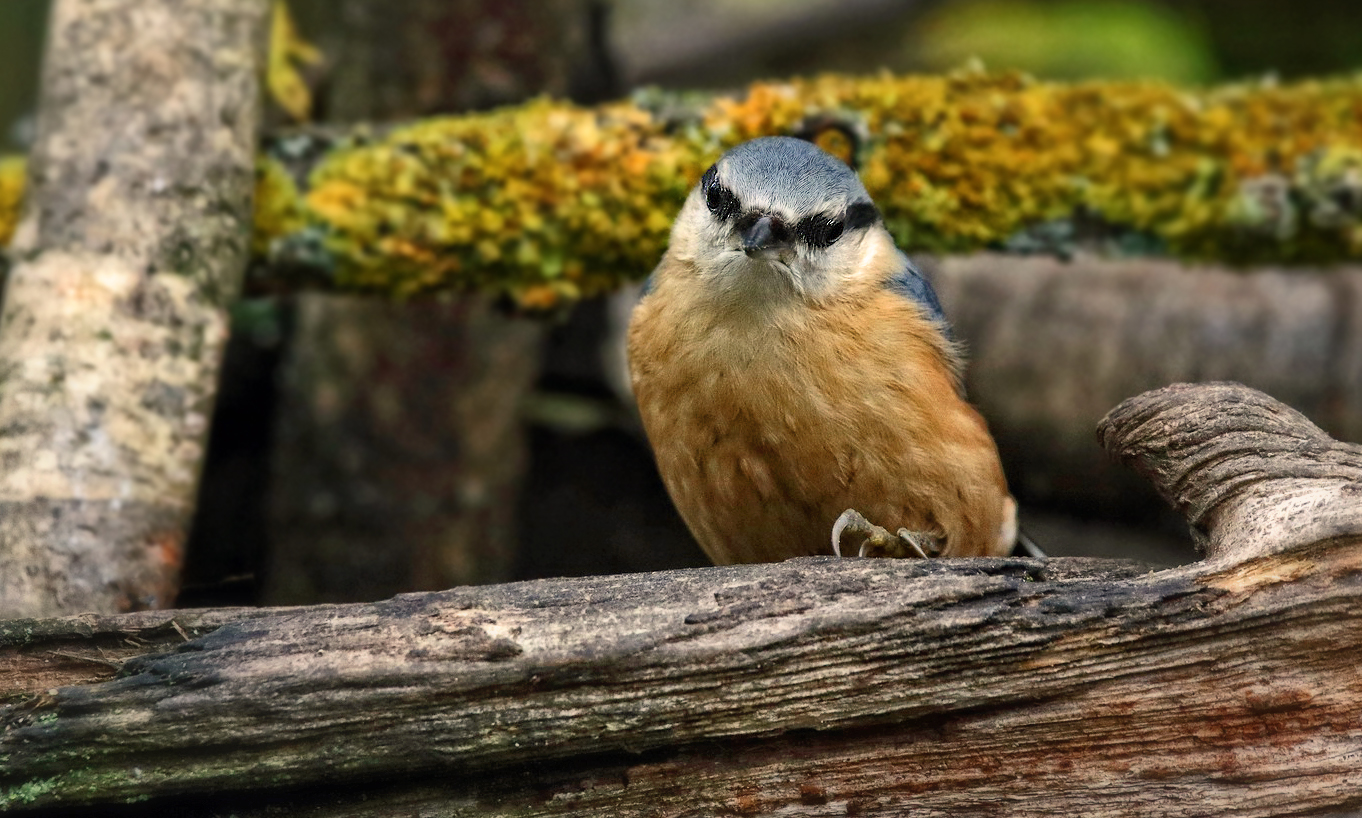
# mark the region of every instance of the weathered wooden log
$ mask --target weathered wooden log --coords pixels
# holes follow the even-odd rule
[[[259,99],[258,69],[263,63],[269,4],[261,0],[63,0],[53,5],[32,171],[33,191],[12,249],[17,264],[5,283],[0,328],[0,616],[47,616],[83,610],[117,612],[173,605],[228,326],[227,309],[239,292],[248,254]]]
[[[27,681],[43,662],[72,662],[72,634],[144,626],[166,638],[165,614],[8,624],[0,634],[0,667],[22,668],[21,687],[0,688],[0,806],[14,808],[111,803],[174,796],[177,813],[261,815],[283,808],[315,815],[804,815],[1234,815],[1324,814],[1362,807],[1355,757],[1362,748],[1362,679],[1355,667],[1362,631],[1362,448],[1330,441],[1300,416],[1243,386],[1221,385],[1162,389],[1119,406],[1101,426],[1108,450],[1134,464],[1191,516],[1211,559],[1168,571],[1074,560],[793,560],[785,563],[527,583],[402,596],[383,603],[258,612],[193,615],[181,646],[92,667],[117,678],[42,689]]]

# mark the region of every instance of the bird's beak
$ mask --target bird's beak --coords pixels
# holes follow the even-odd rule
[[[774,247],[788,245],[792,237],[789,229],[779,217],[765,214],[753,214],[741,220],[738,226],[744,252],[749,256]]]

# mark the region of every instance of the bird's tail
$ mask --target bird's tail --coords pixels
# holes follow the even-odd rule
[[[1019,526],[1016,539],[1013,550],[1012,556],[1033,558],[1038,559],[1043,559],[1047,557],[1046,553],[1044,552],[1023,528]]]

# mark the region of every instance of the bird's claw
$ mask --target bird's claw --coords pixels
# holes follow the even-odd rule
[[[844,536],[849,536],[857,546],[857,557],[909,557],[926,558],[940,554],[941,546],[939,538],[929,532],[911,531],[901,527],[896,534],[892,534],[886,529],[870,522],[862,515],[853,509],[847,509],[837,518],[832,529],[831,540],[834,553],[843,557],[842,542]]]
[[[925,559],[939,552],[939,548],[934,537],[925,532],[911,532],[907,529],[901,527],[896,534],[895,545],[901,545],[912,553],[893,553],[885,555],[897,557],[912,556]]]

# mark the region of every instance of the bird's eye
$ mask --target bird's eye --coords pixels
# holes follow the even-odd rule
[[[721,221],[725,221],[738,210],[736,197],[727,188],[716,182],[707,189],[705,196],[708,209]]]
[[[701,187],[703,191],[707,207],[720,221],[725,221],[733,215],[737,213],[740,208],[739,203],[735,195],[717,180],[717,163],[706,171],[701,180]]]
[[[812,216],[801,220],[797,227],[797,231],[801,238],[811,247],[821,248],[829,246],[838,240],[845,230],[845,221],[839,218],[835,219],[824,216]]]

